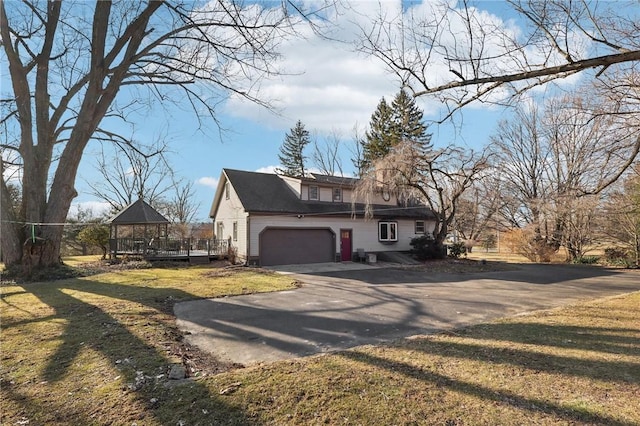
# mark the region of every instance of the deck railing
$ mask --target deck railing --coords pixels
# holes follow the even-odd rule
[[[203,239],[170,239],[154,238],[150,239],[140,238],[119,238],[117,239],[110,239],[110,251],[116,255],[141,255],[148,258],[159,258],[200,256],[223,256],[227,255],[229,246],[229,240]]]

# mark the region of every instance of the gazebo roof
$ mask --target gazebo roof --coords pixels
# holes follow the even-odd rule
[[[143,200],[139,199],[128,206],[109,221],[111,224],[120,225],[154,224],[167,224],[171,222]]]

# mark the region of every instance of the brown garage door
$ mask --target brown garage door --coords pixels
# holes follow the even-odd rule
[[[296,264],[330,262],[335,261],[335,249],[334,234],[330,229],[304,228],[267,228],[260,234],[260,264],[264,266],[288,264]]]

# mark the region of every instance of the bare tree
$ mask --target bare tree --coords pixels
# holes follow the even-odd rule
[[[605,218],[602,224],[603,233],[628,250],[635,265],[640,267],[640,164],[633,169],[633,170],[624,180],[609,196],[604,205]]]
[[[442,247],[456,215],[460,200],[463,194],[482,174],[489,167],[489,158],[486,152],[477,153],[464,150],[453,146],[438,150],[426,150],[414,141],[403,141],[394,146],[389,154],[374,163],[374,167],[367,169],[359,181],[356,191],[356,198],[365,202],[369,211],[373,193],[380,192],[383,187],[407,203],[414,201],[427,204],[436,216],[436,225],[433,231],[433,236],[437,246]]]
[[[172,227],[178,233],[180,238],[187,238],[190,233],[190,228],[196,218],[200,203],[196,202],[193,183],[175,182],[173,186],[172,196],[165,202],[161,204],[161,209],[165,215],[173,225]]]
[[[600,193],[610,186],[631,163],[637,154],[637,143],[633,128],[618,125],[616,116],[609,113],[599,115],[594,111],[602,111],[605,107],[599,98],[584,96],[564,96],[549,100],[542,112],[534,105],[518,108],[512,118],[501,122],[492,142],[498,154],[498,165],[508,177],[504,182],[505,204],[501,212],[503,216],[512,226],[523,227],[530,225],[538,247],[546,252],[549,248],[556,252],[562,245],[566,248],[570,259],[581,258],[592,233],[592,224]]]
[[[325,137],[322,143],[319,143],[317,138],[314,138],[313,145],[313,150],[311,157],[314,165],[324,174],[334,176],[336,175],[343,176],[344,172],[340,155],[340,147],[342,144],[342,138],[338,131],[334,130],[329,135]]]
[[[559,219],[559,227],[561,231],[561,236],[560,245],[565,248],[567,256],[567,260],[578,261],[584,257],[587,251],[591,248],[594,241],[596,220],[599,211],[601,210],[602,204],[599,196],[590,195],[583,197],[569,197],[561,202],[556,208],[556,214]]]
[[[361,176],[364,168],[365,163],[364,156],[364,150],[365,136],[359,128],[357,122],[353,128],[353,134],[349,150],[352,156],[351,159],[352,164],[355,168],[356,176]]]
[[[101,177],[99,181],[87,181],[92,195],[109,204],[113,215],[138,199],[143,199],[151,205],[158,209],[168,191],[175,187],[174,173],[166,157],[168,150],[166,143],[157,143],[147,148],[133,142],[123,146],[116,143],[117,149],[109,155],[102,149],[100,155],[96,161],[96,169]]]
[[[457,2],[428,2],[419,6],[390,11],[387,5],[382,4],[379,16],[367,27],[362,27],[360,50],[380,59],[416,97],[429,95],[437,98],[449,108],[442,120],[448,119],[455,111],[473,102],[505,102],[537,86],[591,70],[598,71],[590,74],[600,77],[620,72],[622,66],[640,62],[640,26],[632,3],[613,2],[511,0],[506,3],[520,20],[506,21],[486,13],[472,1]],[[522,27],[515,28],[513,22],[523,23]]]
[[[578,182],[568,175],[578,170],[566,168],[574,161],[561,144],[551,146],[543,143],[539,119],[522,123],[514,120],[501,126],[498,136],[508,139],[511,152],[501,148],[502,155],[508,158],[500,167],[507,167],[513,185],[508,194],[510,201],[501,212],[513,225],[533,224],[536,239],[548,238],[553,245],[558,245],[569,226],[566,222],[571,215],[558,216],[559,211],[571,212],[574,197],[600,193],[616,181],[634,161],[640,150],[640,128],[637,123],[639,82],[637,66],[640,61],[640,27],[632,4],[577,1],[538,1],[512,0],[507,3],[520,19],[508,22],[484,12],[472,2],[431,2],[393,9],[387,4],[380,4],[380,13],[370,26],[362,26],[360,50],[381,60],[416,97],[432,97],[445,107],[445,113],[436,121],[443,122],[471,103],[511,104],[531,89],[581,73],[595,81],[587,92],[600,93],[603,103],[590,102],[589,108],[573,108],[569,118],[581,111],[580,120],[588,131],[615,132],[618,136],[606,138],[606,147],[590,138],[580,150],[584,165],[593,169],[579,173],[588,179]],[[554,207],[547,202],[551,195],[556,202],[572,200],[570,204]],[[551,178],[563,188],[549,185]],[[597,169],[601,175],[592,178]],[[525,24],[516,28],[514,23]]]
[[[7,63],[11,84],[2,88],[0,125],[11,135],[3,145],[0,168],[0,191],[3,259],[9,266],[21,264],[26,268],[59,265],[62,226],[76,193],[74,186],[79,164],[90,140],[125,142],[125,138],[106,127],[115,119],[126,120],[128,113],[141,107],[139,100],[155,98],[161,102],[183,101],[201,118],[217,119],[215,106],[231,94],[268,106],[258,93],[260,78],[281,72],[277,69],[277,45],[284,38],[295,34],[295,23],[310,16],[302,4],[285,2],[264,6],[256,4],[245,7],[236,2],[216,1],[205,3],[187,1],[97,2],[6,2],[0,0],[0,39],[2,47],[2,61]],[[13,205],[5,177],[8,157],[21,169],[21,199],[19,207]],[[37,245],[26,238],[24,222],[36,227]]]
[[[498,212],[504,208],[505,202],[502,191],[504,177],[499,169],[488,168],[472,185],[461,197],[458,203],[457,212],[453,227],[467,243],[467,250],[471,251],[474,244],[484,236],[493,235],[493,233],[487,234],[487,231],[492,232],[498,228],[499,218]]]

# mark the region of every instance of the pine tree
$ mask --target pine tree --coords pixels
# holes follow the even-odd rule
[[[361,143],[363,155],[360,170],[366,170],[374,161],[387,155],[396,144],[403,140],[414,142],[419,145],[422,150],[431,150],[430,140],[432,135],[426,133],[427,127],[423,122],[423,113],[412,98],[402,89],[395,97],[390,106],[383,97],[372,116],[369,126],[370,130],[366,133],[365,138]]]
[[[403,88],[394,99],[391,106],[393,113],[393,119],[395,127],[394,134],[398,139],[417,143],[424,148],[431,148],[430,142],[431,135],[426,133],[427,127],[423,122],[423,113],[416,104],[414,99],[407,94]]]
[[[304,148],[311,142],[310,138],[310,134],[304,127],[302,122],[299,119],[296,124],[285,137],[285,139],[280,149],[280,153],[278,157],[283,167],[276,169],[276,172],[291,177],[304,177],[305,173],[305,168],[304,163],[306,158],[303,154]]]
[[[363,158],[360,170],[365,170],[377,159],[381,158],[388,154],[391,147],[397,143],[396,132],[396,127],[394,124],[393,112],[383,96],[372,116],[369,126],[370,130],[366,132],[365,138],[362,142],[362,154]]]

